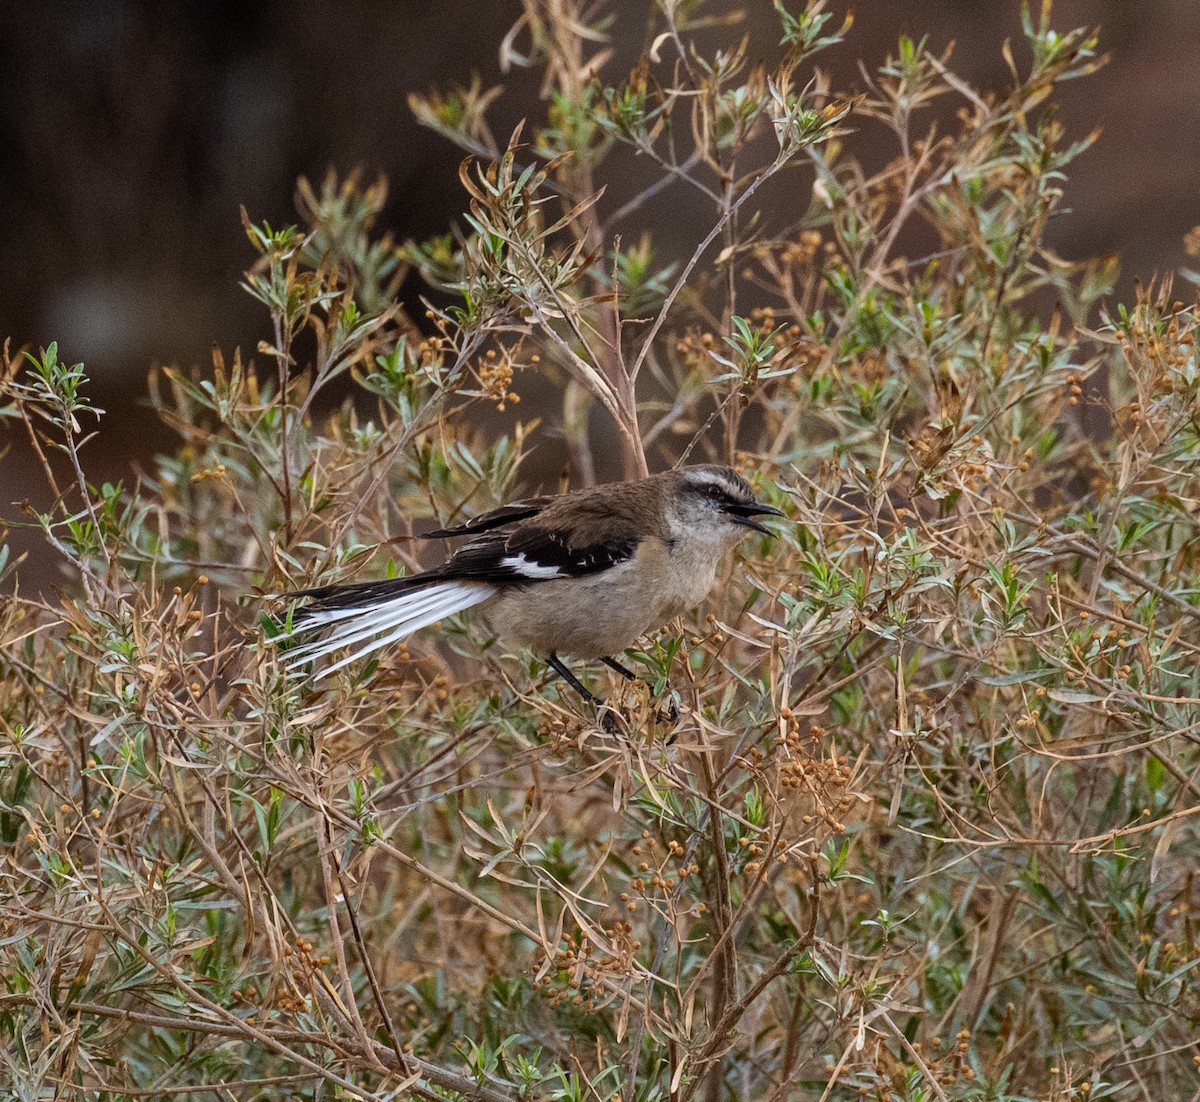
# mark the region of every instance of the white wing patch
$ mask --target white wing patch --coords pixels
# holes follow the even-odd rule
[[[529,560],[523,552],[515,556],[508,556],[500,560],[500,566],[511,570],[523,578],[542,580],[563,577],[563,571],[557,566],[540,564]]]
[[[339,669],[446,617],[488,600],[496,592],[495,587],[483,583],[443,582],[402,593],[390,599],[376,600],[358,607],[313,612],[292,634],[320,629],[332,623],[336,625],[327,637],[293,648],[286,654],[285,663],[289,671],[345,647],[352,647],[350,653],[335,663],[322,669],[313,680],[320,680]]]

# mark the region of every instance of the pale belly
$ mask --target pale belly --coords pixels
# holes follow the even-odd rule
[[[712,587],[718,560],[711,556],[696,556],[696,561],[684,561],[658,539],[645,542],[632,560],[598,574],[580,578],[546,581],[503,593],[488,603],[484,612],[501,638],[544,655],[551,652],[587,659],[620,653],[643,635],[700,603]]]

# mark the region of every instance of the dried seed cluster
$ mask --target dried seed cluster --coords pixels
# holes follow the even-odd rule
[[[629,977],[637,953],[643,944],[634,938],[632,924],[621,919],[599,931],[608,944],[601,951],[592,939],[581,933],[564,935],[561,948],[555,953],[552,963],[552,973],[534,978],[533,985],[552,1010],[569,1005],[590,1012],[608,1000],[607,981],[614,979],[623,980]]]
[[[504,348],[499,353],[494,349],[490,349],[485,353],[483,361],[477,367],[476,371],[485,396],[496,403],[500,411],[505,410],[507,402],[515,405],[520,402],[520,395],[512,389],[515,367],[511,350]]]

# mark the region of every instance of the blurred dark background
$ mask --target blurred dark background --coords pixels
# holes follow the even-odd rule
[[[386,174],[392,187],[381,227],[407,238],[442,232],[463,208],[455,148],[412,122],[406,93],[470,80],[473,73],[508,90],[493,113],[495,133],[502,136],[526,113],[538,114],[536,73],[499,73],[497,46],[519,11],[515,0],[437,0],[162,3],[151,0],[56,0],[37,6],[6,0],[0,3],[0,335],[35,348],[57,339],[63,358],[86,363],[95,403],[108,411],[100,439],[89,446],[90,471],[97,479],[118,477],[172,441],[141,402],[151,364],[208,365],[212,347],[252,349],[264,333],[265,314],[237,286],[252,254],[239,224],[238,205],[275,225],[295,220],[294,180],[357,167]],[[1063,86],[1061,117],[1074,138],[1102,126],[1100,141],[1074,165],[1066,198],[1073,215],[1054,224],[1051,241],[1069,258],[1119,252],[1123,271],[1117,297],[1129,297],[1132,282],[1185,264],[1182,237],[1200,218],[1200,6],[1195,0],[1058,0],[1055,27],[1098,26],[1111,63],[1095,76]],[[894,48],[898,34],[928,35],[934,49],[957,42],[951,65],[979,87],[1002,87],[1008,82],[1000,45],[1012,38],[1019,65],[1028,63],[1020,37],[1019,0],[860,0],[848,43],[819,58],[840,91],[862,87],[855,61],[874,67]],[[13,518],[21,498],[46,496],[11,422],[0,422],[0,450],[0,516]],[[615,77],[641,50],[643,21],[637,15],[616,25],[633,37],[616,40]],[[768,0],[744,0],[754,22],[775,22]],[[644,12],[646,0],[613,0],[614,11]],[[22,572],[31,582],[47,580],[41,561]],[[669,241],[672,227],[663,223],[660,209],[655,235]],[[17,547],[34,545],[14,532]]]

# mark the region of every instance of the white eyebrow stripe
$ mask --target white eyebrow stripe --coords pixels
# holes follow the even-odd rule
[[[539,564],[528,559],[525,554],[521,553],[515,556],[508,556],[500,560],[500,566],[510,569],[523,577],[534,579],[549,579],[562,577],[562,570],[556,566]]]
[[[742,488],[731,484],[728,478],[720,473],[691,467],[687,472],[684,480],[687,487],[694,490],[703,488],[716,487],[731,496],[736,497],[745,492]]]

